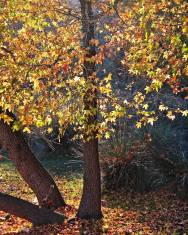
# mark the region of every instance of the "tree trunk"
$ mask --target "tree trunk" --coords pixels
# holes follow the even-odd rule
[[[83,193],[81,201],[79,208],[78,215],[79,218],[90,219],[90,218],[99,219],[102,217],[101,206],[101,192],[100,171],[99,161],[98,150],[98,143],[97,139],[92,139],[84,144],[84,172]]]
[[[40,207],[26,201],[6,194],[0,193],[0,210],[5,212],[16,216],[27,220],[35,225],[40,225],[58,223],[60,224],[64,222],[65,216],[62,215],[45,208],[40,208]]]
[[[102,217],[101,206],[101,189],[100,174],[99,155],[98,148],[97,131],[93,129],[89,134],[84,136],[84,174],[83,189],[83,193],[79,208],[77,215],[80,218],[91,219],[89,218],[99,219]],[[91,114],[86,118],[85,123],[87,130],[92,126],[96,127],[97,123],[97,90],[92,88],[95,87],[95,79],[93,75],[96,71],[95,66],[95,62],[90,59],[96,55],[95,46],[91,45],[91,40],[95,38],[95,30],[94,21],[91,2],[90,0],[80,0],[81,5],[82,21],[82,25],[84,37],[83,40],[83,45],[85,49],[87,48],[86,58],[84,64],[84,68],[83,72],[87,84],[92,86],[88,89],[86,94],[84,98],[84,102],[85,110],[89,110]]]
[[[36,196],[40,205],[44,207],[57,208],[66,205],[54,181],[50,175],[45,169],[40,162],[34,155],[29,148],[21,132],[17,131],[13,132],[10,126],[3,122],[3,120],[0,120],[0,143],[7,151],[11,160],[22,177],[27,183],[31,189],[32,189]]]

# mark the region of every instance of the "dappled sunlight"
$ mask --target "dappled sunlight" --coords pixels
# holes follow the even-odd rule
[[[91,221],[74,219],[77,211],[82,190],[82,181],[78,174],[73,173],[70,172],[72,178],[68,178],[56,175],[55,179],[69,206],[65,208],[59,208],[57,211],[66,215],[68,219],[61,225],[51,225],[35,227],[32,227],[31,223],[3,212],[0,212],[0,234],[49,234],[87,234],[91,235],[100,234],[164,234],[172,234],[173,230],[178,232],[174,234],[181,234],[188,229],[187,215],[188,209],[187,203],[177,198],[177,197],[174,193],[170,192],[168,188],[164,188],[158,191],[152,192],[146,194],[132,193],[128,193],[123,190],[119,191],[106,191],[103,193],[102,208],[104,216],[102,220],[98,221]],[[1,181],[1,188],[3,185],[3,191],[28,200],[32,202],[34,198],[34,196],[31,191],[27,189],[27,185],[23,183],[21,179],[10,164],[4,164],[6,163],[0,165]]]
[[[188,230],[188,101],[188,67],[187,12],[188,4],[186,0],[68,0],[2,0],[0,4],[0,235],[80,235],[96,235],[100,234],[119,235],[186,235]]]

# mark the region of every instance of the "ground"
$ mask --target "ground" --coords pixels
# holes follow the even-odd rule
[[[188,203],[180,199],[166,187],[158,191],[145,194],[127,193],[123,190],[115,191],[110,191],[103,192],[103,202],[102,200],[104,218],[100,221],[97,222],[93,221],[88,222],[84,220],[78,220],[70,222],[65,221],[64,225],[53,225],[37,227],[33,228],[31,224],[24,220],[5,213],[0,211],[0,235],[11,234],[17,234],[21,235],[28,234],[38,235],[42,234],[46,235],[67,234],[71,234],[75,235],[80,234],[92,235],[102,234],[127,235],[131,234],[140,235],[154,234],[163,235],[179,235],[188,234]],[[82,190],[82,175],[78,163],[75,167],[75,162],[69,163],[68,158],[66,161],[62,160],[57,160],[45,161],[44,164],[49,170],[54,177],[61,191],[64,194],[66,201],[71,207],[67,207],[66,209],[60,208],[59,211],[65,213],[69,219],[74,217],[78,206]],[[0,161],[0,191],[34,202],[36,201],[34,195],[21,178],[9,161]]]

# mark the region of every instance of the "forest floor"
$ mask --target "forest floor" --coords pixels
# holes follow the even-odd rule
[[[29,234],[37,235],[44,234],[44,235],[69,234],[75,235],[80,234],[91,235],[104,234],[129,235],[133,234],[138,235],[156,234],[165,235],[179,235],[188,234],[188,203],[177,198],[175,194],[171,192],[166,188],[164,188],[157,191],[145,194],[131,193],[127,193],[122,190],[120,191],[107,191],[103,193],[103,210],[104,218],[100,221],[93,221],[77,220],[71,223],[66,222],[62,225],[53,225],[36,227],[34,228],[31,224],[24,220],[0,211],[0,235],[11,234],[16,234],[20,235]],[[61,191],[64,195],[67,203],[73,207],[71,208],[60,208],[59,211],[64,213],[69,218],[73,218],[75,215],[81,195],[82,189],[82,173],[78,170],[82,168],[74,167],[74,161],[71,165],[61,160],[45,161],[44,164],[49,170],[54,177]],[[31,190],[27,187],[26,183],[22,180],[10,162],[6,161],[0,161],[0,191],[28,200],[34,202],[35,198]]]

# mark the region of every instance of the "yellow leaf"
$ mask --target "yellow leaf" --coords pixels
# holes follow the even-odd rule
[[[136,126],[138,129],[141,128],[142,124],[141,122],[137,122],[136,125]]]
[[[23,130],[23,132],[30,133],[31,133],[30,129],[27,127],[26,126]]]

